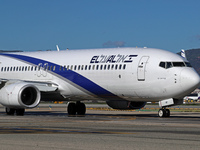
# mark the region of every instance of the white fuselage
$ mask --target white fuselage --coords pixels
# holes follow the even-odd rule
[[[65,100],[81,100],[101,99],[106,100],[110,99],[117,100],[140,101],[158,101],[169,98],[180,99],[191,92],[198,87],[200,81],[199,76],[192,67],[188,66],[187,62],[180,56],[170,52],[158,49],[144,48],[113,48],[109,49],[74,50],[60,51],[32,52],[8,53],[0,53],[0,78],[8,80],[17,80],[31,82],[52,83],[58,86],[57,93],[60,93]]]

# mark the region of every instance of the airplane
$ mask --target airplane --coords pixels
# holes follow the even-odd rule
[[[200,99],[200,93],[196,93],[188,95],[183,98],[185,100],[191,100],[195,101]]]
[[[0,53],[0,102],[5,108],[7,115],[24,115],[25,109],[30,109],[38,106],[41,101],[68,101],[67,109],[68,115],[85,115],[86,111],[86,105],[81,101],[88,100],[104,100],[112,109],[139,109],[145,106],[146,102],[158,102],[161,108],[158,112],[159,117],[170,117],[170,111],[166,107],[182,104],[184,96],[189,94],[200,85],[200,77],[187,60],[178,55],[168,51],[154,48],[125,48],[109,48],[95,49],[73,50],[45,51],[28,52]]]

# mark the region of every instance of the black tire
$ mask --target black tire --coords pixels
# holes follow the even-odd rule
[[[23,116],[25,111],[25,109],[16,109],[16,115],[19,116]]]
[[[77,103],[76,106],[77,111],[77,115],[85,115],[86,111],[86,107],[84,103]]]
[[[170,110],[168,109],[166,109],[166,117],[170,117]]]
[[[70,115],[76,115],[76,104],[74,103],[69,103],[68,106],[67,111],[69,116]]]
[[[158,112],[158,116],[161,117],[165,117],[166,115],[166,111],[164,109],[160,109]]]
[[[7,115],[14,115],[15,111],[15,109],[9,108],[7,107],[5,108],[6,110]]]

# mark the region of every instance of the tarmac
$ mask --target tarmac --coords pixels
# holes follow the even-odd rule
[[[66,105],[64,104],[51,105],[47,104],[43,104],[36,108],[26,110],[25,115],[23,116],[7,116],[3,107],[0,107],[0,145],[2,150],[6,149],[13,150],[19,149],[40,150],[62,150],[66,149],[73,150],[98,150],[102,149],[117,150],[131,149],[136,150],[142,150],[146,149],[150,150],[163,149],[161,150],[170,149],[183,150],[188,149],[193,150],[200,149],[200,112],[189,112],[171,111],[171,117],[167,118],[159,118],[157,115],[157,110],[153,111],[140,110],[136,111],[118,111],[106,109],[98,109],[101,108],[109,108],[104,105],[87,105],[87,111],[85,116],[68,116],[66,110]],[[191,109],[194,106],[190,106]]]

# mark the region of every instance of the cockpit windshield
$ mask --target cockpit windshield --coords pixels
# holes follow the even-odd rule
[[[185,66],[184,62],[172,62],[173,66],[176,67],[185,67],[186,65]]]
[[[192,67],[190,63],[188,62],[160,62],[159,66],[166,69],[174,67]]]

